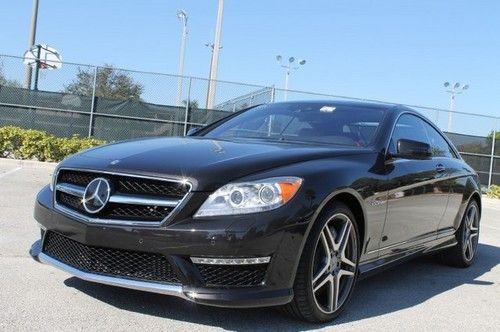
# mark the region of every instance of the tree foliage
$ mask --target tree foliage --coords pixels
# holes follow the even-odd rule
[[[500,140],[500,129],[496,131],[495,132],[495,140]],[[490,139],[493,137],[493,131],[491,131],[487,137]]]
[[[5,86],[21,88],[21,84],[18,81],[9,79],[4,74],[2,66],[0,64],[0,86]]]
[[[106,65],[103,67],[99,67],[97,71],[96,80],[96,86],[95,95],[99,97],[105,97],[123,99],[132,99],[139,100],[144,90],[144,88],[142,84],[135,82],[129,73],[117,70],[110,65]],[[91,96],[93,92],[94,78],[94,68],[85,69],[79,68],[76,77],[69,85],[65,86],[65,92],[74,94]]]
[[[495,198],[500,199],[500,186],[496,185],[491,185],[487,193],[487,196],[491,198]]]
[[[198,109],[199,107],[199,102],[196,100],[189,100],[189,108],[192,109]],[[187,105],[188,100],[186,99],[184,100],[182,100],[182,105],[185,106]]]
[[[69,138],[63,137],[57,137],[44,131],[27,129],[11,126],[0,127],[0,158],[8,158],[23,159],[43,161],[60,161],[66,157],[77,152],[96,146],[106,143],[104,141],[93,138],[81,138],[76,135]]]

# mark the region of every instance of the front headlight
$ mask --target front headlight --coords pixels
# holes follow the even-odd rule
[[[193,217],[200,217],[230,215],[244,214],[268,211],[282,206],[288,202],[296,193],[302,184],[302,179],[297,177],[276,177],[250,182],[232,183],[225,185],[210,195]]]

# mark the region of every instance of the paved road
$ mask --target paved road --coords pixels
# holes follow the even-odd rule
[[[349,307],[337,321],[328,325],[310,325],[290,319],[271,309],[234,310],[197,306],[179,299],[85,282],[72,277],[49,266],[38,264],[28,257],[27,251],[32,242],[38,237],[39,232],[31,213],[36,192],[49,181],[53,166],[49,164],[30,163],[20,164],[14,161],[0,160],[0,330],[12,331],[23,330],[176,330],[297,330],[324,329],[333,330],[466,330],[491,331],[500,329],[500,202],[491,200],[485,201],[479,252],[476,264],[468,269],[457,269],[441,265],[431,258],[418,259],[360,282]]]

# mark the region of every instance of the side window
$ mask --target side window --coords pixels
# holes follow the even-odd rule
[[[425,122],[419,118],[413,115],[409,114],[403,114],[398,120],[394,129],[391,139],[389,148],[389,152],[393,154],[397,153],[397,142],[401,139],[407,139],[421,142],[425,143],[429,143],[427,137],[427,133],[425,127]]]
[[[432,153],[433,157],[445,157],[454,158],[455,154],[453,150],[439,132],[435,130],[432,126],[425,122],[425,126],[428,137],[429,143],[431,145]]]

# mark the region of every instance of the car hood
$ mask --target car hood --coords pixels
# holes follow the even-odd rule
[[[150,138],[116,143],[102,146],[79,153],[67,159],[61,163],[60,167],[102,170],[152,176],[184,178],[192,182],[194,191],[211,191],[231,181],[254,173],[290,164],[317,159],[330,158],[348,154],[368,152],[368,150],[357,148],[350,148],[317,146],[279,142],[248,141],[235,141],[217,140],[200,137],[184,137],[180,138]]]

